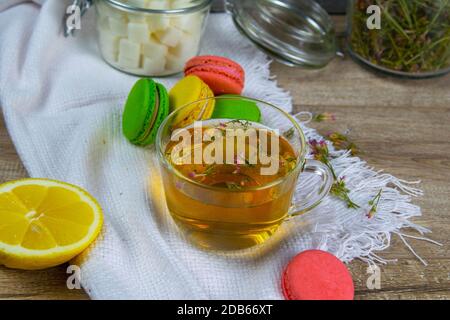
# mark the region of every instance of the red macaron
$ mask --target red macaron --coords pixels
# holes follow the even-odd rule
[[[285,298],[289,300],[353,300],[354,296],[354,286],[352,278],[345,265],[337,258],[333,255],[327,252],[318,250],[309,250],[301,253],[292,259],[284,271],[282,279],[282,287]]]
[[[188,61],[185,67],[185,76],[194,75],[200,78],[211,88],[215,95],[232,94],[240,95],[244,89],[245,79],[245,71],[239,64],[225,57],[213,56],[197,56]]]

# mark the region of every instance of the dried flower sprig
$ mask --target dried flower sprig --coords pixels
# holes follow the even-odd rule
[[[346,184],[343,178],[339,178],[339,179],[335,181],[331,189],[330,193],[336,197],[339,198],[345,202],[346,202],[348,208],[355,209],[357,209],[361,207],[350,199],[349,194],[350,190],[346,187]]]
[[[324,140],[318,141],[314,139],[309,141],[309,144],[311,148],[311,153],[314,157],[314,159],[320,161],[329,167],[332,172],[333,176],[333,177],[336,181],[337,177],[335,173],[329,160],[329,151],[327,143]]]
[[[242,186],[241,186],[238,184],[234,182],[227,182],[225,183],[228,189],[231,190],[242,190]]]
[[[356,144],[351,141],[350,140],[347,135],[342,133],[336,132],[330,132],[325,135],[325,136],[333,145],[337,150],[349,150],[353,156],[354,156],[360,153],[360,149],[356,146]]]
[[[355,203],[350,199],[349,194],[350,190],[346,186],[344,178],[338,178],[332,165],[329,158],[330,157],[327,143],[324,141],[310,140],[309,144],[311,148],[311,152],[315,159],[322,162],[329,168],[332,173],[334,180],[334,182],[330,192],[333,195],[346,202],[347,206],[354,209],[360,208],[360,206]]]
[[[251,123],[249,121],[245,120],[234,119],[226,123],[225,126],[228,127],[230,125],[234,125],[232,124],[242,127],[244,129],[249,129],[251,125]]]
[[[288,130],[282,133],[283,137],[284,137],[289,140],[290,139],[293,137],[294,137],[295,133],[295,128],[293,127]]]
[[[199,173],[195,170],[188,173],[188,177],[192,179],[199,178],[204,178],[209,176],[215,173],[216,167],[215,163],[210,165],[209,164],[203,173]]]
[[[328,112],[324,112],[324,113],[313,114],[312,119],[313,122],[319,122],[317,123],[326,122],[332,122],[336,121],[336,116],[333,114]]]
[[[380,190],[374,198],[370,201],[367,203],[371,206],[369,211],[366,216],[370,219],[374,217],[377,212],[378,208],[378,205],[382,195],[382,189],[380,189]]]

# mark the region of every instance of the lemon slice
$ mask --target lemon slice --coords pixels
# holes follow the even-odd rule
[[[84,190],[76,186],[57,181],[42,179],[25,179],[11,182],[0,185],[0,264],[12,268],[31,270],[48,268],[68,261],[80,253],[92,243],[100,232],[103,222],[103,216],[101,208],[95,199]]]

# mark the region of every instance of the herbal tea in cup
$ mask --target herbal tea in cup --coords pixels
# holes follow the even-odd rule
[[[192,106],[190,105],[176,111],[163,123],[158,134],[157,142],[168,209],[180,229],[194,242],[202,247],[219,250],[234,250],[246,248],[262,243],[275,233],[278,228],[289,216],[306,212],[317,204],[330,190],[332,178],[328,168],[319,162],[305,160],[306,146],[304,135],[295,120],[281,109],[264,102],[241,97],[211,98],[216,105],[222,99],[227,99],[227,108],[234,108],[233,99],[245,99],[257,105],[266,121],[256,122],[238,119],[202,119],[182,128],[176,127],[175,123],[179,112],[186,113]],[[315,173],[321,177],[322,183],[317,185],[316,192],[296,203],[292,202],[298,179],[302,170]],[[202,101],[197,103],[210,105],[212,101]],[[287,128],[283,133],[277,128]]]

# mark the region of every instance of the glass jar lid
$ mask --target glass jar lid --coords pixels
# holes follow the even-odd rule
[[[235,24],[239,30],[255,44],[275,59],[287,65],[314,68],[325,67],[336,55],[336,39],[333,22],[328,14],[319,4],[312,0],[227,0],[227,9],[232,15]]]

